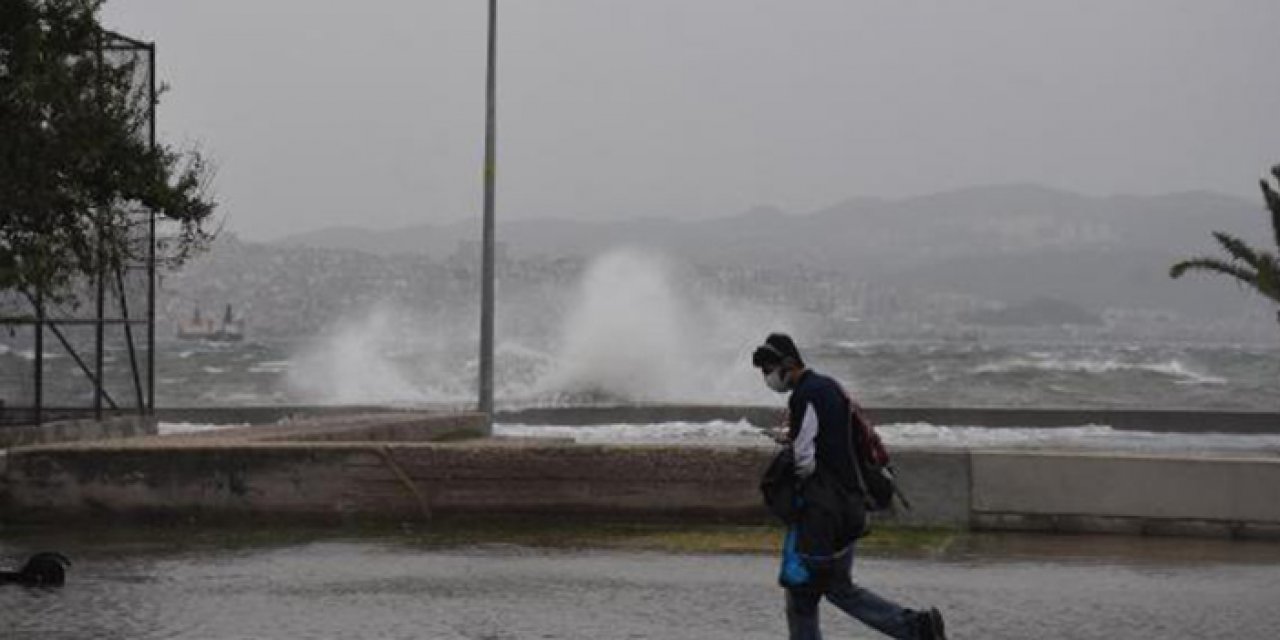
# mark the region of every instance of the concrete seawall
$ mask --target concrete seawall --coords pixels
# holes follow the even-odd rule
[[[1016,427],[1050,427],[1092,425],[1106,425],[1119,430],[1148,431],[1163,433],[1199,433],[1210,432],[1243,434],[1280,433],[1280,413],[1180,410],[1037,409],[996,408],[868,407],[867,411],[873,421],[880,424],[903,423],[924,423],[955,426]],[[497,422],[539,424],[576,425],[605,424],[640,424],[674,421],[745,420],[758,425],[771,425],[778,422],[781,409],[774,407],[739,405],[629,405],[612,407],[538,408],[500,411],[496,417]]]
[[[0,455],[0,518],[7,522],[152,518],[245,521],[268,519],[361,520],[423,520],[450,513],[513,513],[755,521],[765,520],[756,483],[772,452],[768,448],[593,445],[488,438],[484,415],[402,412],[349,413],[202,434],[144,437],[19,447]],[[1068,452],[934,450],[902,447],[894,451],[903,489],[916,508],[887,518],[911,526],[1280,538],[1280,458]],[[577,417],[542,413],[527,422],[562,423]],[[682,415],[684,420],[712,419],[703,414]]]
[[[429,443],[286,442],[202,442],[194,439],[156,447],[126,442],[13,450],[4,464],[0,495],[0,513],[6,521],[32,522],[71,519],[194,519],[217,521],[292,519],[343,521],[355,519],[425,520],[440,514],[495,513],[763,521],[756,482],[770,452],[756,448],[633,446],[592,446],[507,442]],[[903,450],[897,456],[904,489],[916,508],[888,519],[905,525],[1017,530],[1087,531],[1280,538],[1280,460],[1111,457],[1088,454],[1033,455],[1018,453]]]
[[[101,421],[86,419],[60,421],[36,426],[10,426],[0,427],[0,449],[12,447],[57,442],[68,442],[114,438],[127,438],[157,434],[156,420],[151,417],[135,415],[108,418]]]
[[[972,487],[971,524],[978,528],[1026,530],[1088,531],[1280,538],[1280,458],[1234,458],[1043,452],[973,452],[971,465]]]
[[[159,447],[120,445],[44,448],[11,452],[5,469],[0,508],[6,519],[53,520],[88,516],[122,518],[176,517],[233,520],[282,517],[341,521],[350,518],[422,520],[438,514],[475,512],[750,518],[762,515],[754,485],[762,460],[761,451],[748,449],[704,451],[669,447],[591,447],[512,443],[446,444],[414,443],[188,443]]]

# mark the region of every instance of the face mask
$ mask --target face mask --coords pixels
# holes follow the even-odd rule
[[[782,368],[780,367],[771,372],[763,375],[765,383],[771,390],[780,393],[788,392],[788,385],[785,379]]]

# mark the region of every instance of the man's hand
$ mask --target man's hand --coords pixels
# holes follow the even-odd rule
[[[791,444],[791,438],[789,434],[789,429],[784,425],[774,427],[763,430],[765,434],[777,443],[783,445],[787,445]]]
[[[782,413],[780,423],[773,427],[764,429],[765,434],[778,444],[788,446],[792,443],[792,439],[790,435],[790,414],[789,409],[784,409]]]

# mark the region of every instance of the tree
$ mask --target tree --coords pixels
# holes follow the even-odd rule
[[[1172,278],[1180,278],[1187,270],[1200,270],[1228,275],[1274,302],[1280,305],[1280,193],[1264,178],[1260,183],[1266,205],[1270,213],[1273,236],[1277,249],[1276,253],[1253,248],[1240,239],[1222,232],[1213,232],[1214,237],[1230,257],[1230,261],[1207,257],[1194,258],[1177,263],[1171,267],[1170,274]],[[1271,175],[1280,183],[1280,164],[1271,168]],[[1280,322],[1280,310],[1276,316]]]
[[[178,262],[212,238],[206,228],[216,206],[205,192],[209,170],[198,152],[181,153],[149,140],[150,86],[139,86],[138,58],[122,60],[103,51],[112,36],[99,24],[98,15],[103,0],[0,0],[0,289],[15,289],[27,294],[39,291],[53,299],[71,296],[77,278],[86,274],[119,272],[126,264],[145,258],[149,249],[139,239],[140,210],[149,210],[178,227],[169,258]]]

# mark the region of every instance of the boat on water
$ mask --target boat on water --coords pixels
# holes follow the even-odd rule
[[[220,322],[211,317],[202,316],[199,306],[196,307],[191,318],[178,323],[177,338],[184,340],[201,340],[217,342],[237,342],[244,339],[244,318],[236,318],[233,313],[232,306],[228,303],[225,308],[225,312]]]

